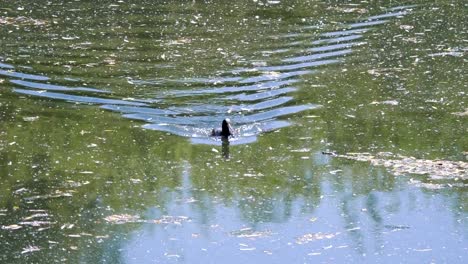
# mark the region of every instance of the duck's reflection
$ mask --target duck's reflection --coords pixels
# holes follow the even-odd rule
[[[227,137],[222,137],[222,154],[225,159],[230,159],[230,155],[229,144],[230,146],[229,138]]]

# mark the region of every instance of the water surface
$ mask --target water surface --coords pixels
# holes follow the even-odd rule
[[[0,248],[1,263],[101,263],[314,263],[377,263],[412,262],[465,263],[468,250],[467,169],[445,177],[427,174],[399,173],[374,163],[340,158],[329,153],[390,153],[423,161],[466,162],[467,145],[466,106],[466,4],[459,2],[394,1],[349,3],[300,0],[294,1],[177,2],[151,1],[48,2],[18,1],[4,3],[0,8]],[[228,141],[210,137],[211,129],[220,125],[223,118],[230,118],[238,133]]]

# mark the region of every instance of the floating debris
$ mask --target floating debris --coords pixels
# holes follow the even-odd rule
[[[406,31],[409,31],[413,29],[415,27],[411,25],[400,25],[400,29],[402,29]]]
[[[262,177],[265,176],[261,173],[256,174],[254,173],[244,173],[243,176],[246,177]]]
[[[405,225],[385,225],[384,227],[388,229],[390,229],[394,231],[396,231],[406,229],[410,229],[410,227]]]
[[[336,235],[340,234],[339,232],[335,233],[323,233],[319,232],[317,233],[312,233],[306,234],[302,236],[297,238],[296,241],[297,244],[305,244],[314,241],[326,239],[331,239],[335,237]]]
[[[36,218],[48,217],[49,215],[46,213],[38,213],[34,214],[28,217],[23,218],[23,220],[30,220]]]
[[[464,52],[450,51],[446,52],[443,52],[430,54],[427,56],[432,57],[442,57],[449,56],[458,57],[462,57],[464,56]]]
[[[131,178],[130,180],[133,184],[137,184],[142,182],[142,180],[141,179]]]
[[[91,182],[87,181],[81,182],[77,182],[69,180],[67,181],[62,185],[65,187],[73,188],[80,187],[84,185],[87,185]]]
[[[395,100],[388,100],[384,101],[374,101],[369,104],[374,105],[378,105],[382,104],[389,105],[395,105],[393,106],[399,105],[399,102]]]
[[[303,148],[301,149],[294,149],[289,151],[291,152],[304,153],[309,152],[312,150],[309,148]]]
[[[191,197],[187,199],[186,198],[185,203],[193,203],[198,202],[198,200],[192,197]]]
[[[39,247],[35,246],[28,246],[28,247],[21,249],[24,250],[20,253],[22,254],[31,253],[31,252],[40,251],[41,249]]]
[[[420,252],[426,252],[431,251],[433,250],[429,248],[426,248],[422,249],[413,249],[413,251]]]
[[[20,194],[26,192],[27,192],[30,190],[26,188],[21,188],[16,190],[15,189],[14,194]]]
[[[375,68],[377,69],[372,69],[367,71],[368,73],[369,74],[376,77],[383,76],[389,77],[391,76],[395,76],[396,71],[397,72],[407,71],[410,69],[404,68]]]
[[[410,179],[410,184],[414,185],[414,186],[428,189],[433,190],[437,190],[444,189],[446,186],[442,184],[426,183],[424,183],[420,181],[412,179]]]
[[[446,179],[453,178],[459,178],[463,180],[468,179],[468,163],[461,161],[437,160],[431,160],[417,159],[413,157],[408,157],[387,152],[381,152],[374,155],[367,153],[348,153],[344,155],[332,154],[331,155],[336,157],[359,161],[364,161],[369,162],[374,166],[383,166],[390,170],[394,175],[415,174],[427,175],[433,178],[442,178]]]
[[[361,230],[361,228],[359,227],[356,227],[347,229],[345,230],[349,232],[354,231]]]
[[[102,61],[109,66],[115,66],[116,62],[116,60],[112,58],[107,58]]]
[[[255,231],[250,228],[244,228],[242,229],[230,232],[230,235],[235,236],[239,238],[258,238],[270,236],[273,234],[272,231],[268,230],[264,231]]]
[[[65,229],[70,229],[74,227],[74,224],[65,224],[63,225],[59,228],[64,229],[67,228]]]
[[[54,194],[40,195],[29,197],[23,199],[27,201],[32,201],[40,199],[61,198],[59,197],[71,197],[73,196],[71,192],[63,192],[59,190],[56,190]]]
[[[122,214],[120,215],[113,215],[105,217],[104,220],[110,223],[116,224],[133,223],[137,222],[141,222],[143,220],[140,220],[140,216],[136,215]]]
[[[4,230],[14,230],[21,229],[23,226],[15,224],[11,224],[13,225],[4,226],[3,225],[1,229]]]
[[[176,254],[170,254],[166,252],[165,254],[164,252],[164,256],[166,256],[168,258],[176,258],[177,259],[181,257],[180,255]]]
[[[35,19],[27,17],[21,16],[17,17],[0,17],[0,25],[7,25],[26,26],[30,25],[39,26],[43,26],[47,24],[46,20]]]
[[[451,113],[454,115],[455,115],[459,116],[464,117],[468,116],[468,107],[467,109],[466,107],[464,112],[457,112]]]
[[[23,120],[27,122],[31,122],[35,121],[39,119],[39,116],[34,116],[30,117],[23,117]]]
[[[153,220],[148,221],[148,223],[165,224],[175,224],[180,225],[184,222],[190,221],[190,218],[185,216],[171,216],[165,215],[167,216],[162,216],[161,218]]]
[[[140,219],[140,216],[136,215],[123,214],[119,215],[113,215],[105,217],[104,220],[108,222],[113,224],[136,223],[142,223],[165,224],[173,224],[180,225],[184,222],[190,221],[189,217],[183,216],[161,216],[163,217],[157,219],[147,220]]]
[[[45,221],[23,221],[18,224],[25,225],[26,225],[34,227],[40,227],[45,226],[43,225],[49,226],[56,223],[57,222]]]
[[[337,169],[339,170],[334,170],[329,172],[330,174],[335,175],[338,173],[340,173],[344,170]]]
[[[252,251],[257,249],[254,247],[240,247],[239,250],[244,251]]]
[[[462,182],[456,183],[437,184],[435,183],[425,183],[417,180],[411,179],[410,180],[410,184],[415,186],[418,187],[433,190],[438,190],[446,188],[455,188],[453,187],[461,188],[468,187],[468,184],[460,183]]]
[[[342,13],[352,13],[363,14],[368,13],[368,10],[364,8],[350,7],[343,7],[335,6],[331,6],[326,8],[328,9],[326,10],[333,10]]]

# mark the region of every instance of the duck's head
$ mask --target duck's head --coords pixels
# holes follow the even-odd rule
[[[230,119],[228,118],[227,118],[222,121],[222,128],[221,135],[225,137],[230,137],[228,136],[234,135],[234,130],[231,125],[230,123]]]

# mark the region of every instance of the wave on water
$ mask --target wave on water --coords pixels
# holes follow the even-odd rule
[[[281,39],[292,39],[279,49],[261,51],[270,54],[290,54],[272,64],[239,69],[232,69],[212,78],[206,77],[188,79],[133,80],[134,85],[160,85],[179,83],[192,83],[197,89],[175,90],[159,93],[153,98],[143,100],[115,98],[110,91],[97,88],[68,86],[53,84],[48,76],[20,72],[14,65],[0,62],[0,75],[9,78],[9,83],[22,88],[14,88],[14,92],[24,95],[77,103],[98,105],[103,109],[119,113],[124,117],[144,122],[141,128],[166,132],[191,139],[195,144],[221,144],[221,140],[210,137],[212,127],[218,127],[224,118],[230,118],[237,129],[237,136],[231,140],[231,144],[244,144],[254,142],[259,134],[290,126],[290,122],[281,119],[281,117],[293,115],[306,111],[311,111],[321,107],[314,103],[299,105],[294,101],[295,84],[301,81],[301,76],[314,74],[320,66],[321,70],[328,65],[341,63],[357,49],[365,45],[366,33],[396,18],[409,14],[414,6],[402,6],[389,9],[387,13],[372,16],[354,23],[344,24],[342,28],[336,31],[324,32],[318,35],[308,35],[299,28],[298,33],[287,33]],[[290,48],[301,44],[304,49]]]

